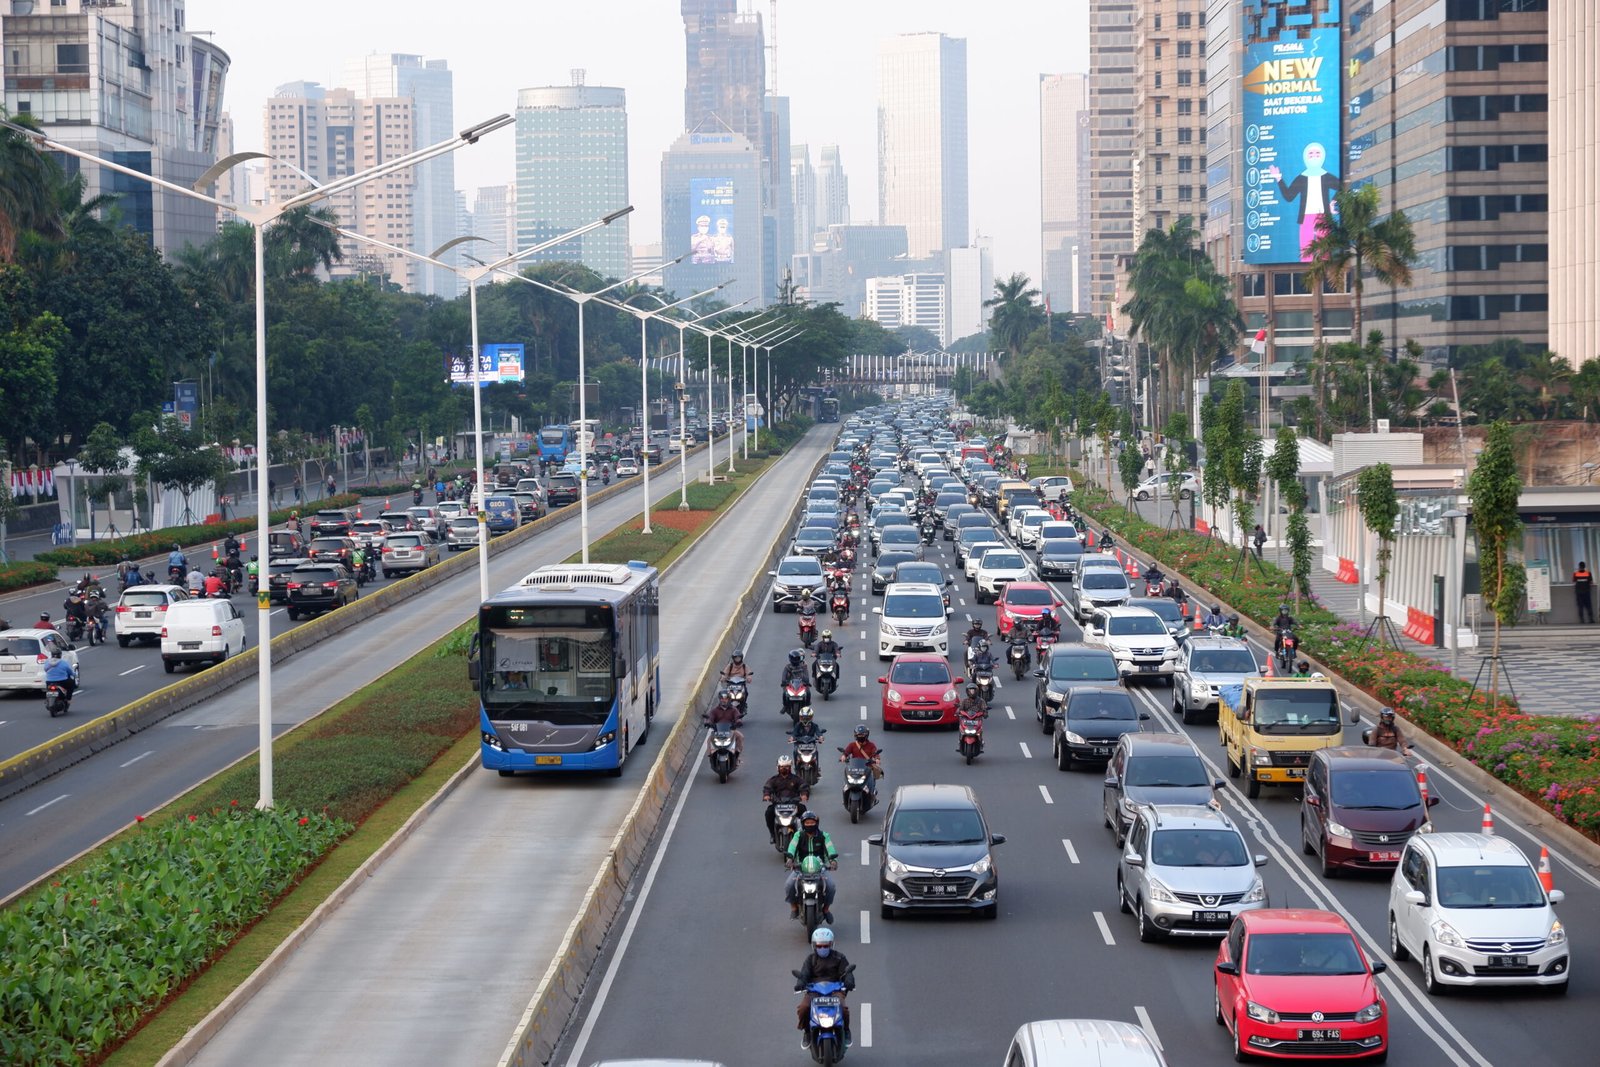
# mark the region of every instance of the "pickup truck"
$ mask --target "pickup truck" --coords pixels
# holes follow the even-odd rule
[[[1253,799],[1259,796],[1262,784],[1294,784],[1301,781],[1314,751],[1342,744],[1343,720],[1337,689],[1324,679],[1263,677],[1243,679],[1243,683],[1219,687],[1219,735],[1226,754],[1227,773],[1232,779],[1247,775],[1246,794]]]

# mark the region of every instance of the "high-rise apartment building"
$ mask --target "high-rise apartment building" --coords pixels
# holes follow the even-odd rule
[[[520,90],[516,115],[516,248],[528,248],[584,225],[628,205],[628,155],[626,102],[624,89],[585,85],[582,71],[574,71],[571,85]],[[626,278],[630,251],[628,219],[624,219],[529,257],[526,261],[579,261],[607,278]]]
[[[1549,299],[1549,111],[1551,84],[1549,17],[1544,3],[1507,3],[1502,0],[1392,0],[1387,5],[1361,0],[1348,10],[1346,35],[1350,64],[1346,185],[1376,184],[1386,211],[1403,209],[1415,228],[1417,254],[1410,287],[1391,289],[1369,276],[1363,299],[1363,331],[1382,330],[1391,349],[1412,338],[1421,344],[1427,360],[1441,364],[1461,348],[1514,338],[1542,348],[1547,342]],[[1593,78],[1588,59],[1570,76]]]
[[[1600,39],[1600,7],[1588,0],[1552,0],[1549,13],[1550,277],[1549,347],[1575,367],[1600,356],[1600,223],[1600,186],[1594,177],[1600,173],[1600,136],[1595,119],[1600,113],[1600,89],[1594,76]]]
[[[945,269],[946,317],[940,332],[941,343],[947,345],[959,339],[987,331],[991,311],[984,303],[993,295],[994,281],[991,241],[980,235],[972,246],[948,249],[944,258]]]
[[[413,105],[411,97],[362,98],[348,88],[326,89],[318,83],[302,81],[280,86],[265,107],[264,146],[269,157],[266,177],[268,201],[281,202],[305,190],[303,172],[321,184],[374,167],[415,150]],[[416,175],[413,169],[370,181],[333,196],[323,203],[345,228],[403,248],[417,248],[414,205]],[[342,240],[343,260],[334,268],[334,276],[365,276],[381,274],[408,291],[418,292],[422,270],[415,259],[350,240]],[[455,199],[451,189],[451,219],[455,220]]]
[[[851,223],[849,200],[848,178],[843,167],[838,145],[822,145],[820,150],[816,182],[816,229],[821,230],[838,225],[847,225]]]
[[[723,129],[686,131],[662,156],[662,256],[667,261],[688,255],[682,262],[664,266],[666,288],[683,297],[732,280],[719,296],[730,303],[765,300],[767,292],[761,272],[767,260],[764,251],[763,164],[759,148],[737,133]]]
[[[866,285],[865,317],[890,330],[905,326],[921,326],[936,335],[942,345],[946,340],[946,289],[944,275],[937,273],[919,272],[901,275],[867,278]]]
[[[1040,74],[1039,79],[1039,101],[1042,291],[1055,312],[1086,312],[1088,308],[1089,182],[1087,77],[1083,74]]]
[[[86,0],[52,0],[48,3],[11,3],[0,16],[0,37],[3,41],[4,107],[10,115],[31,115],[50,137],[66,145],[181,186],[190,186],[215,162],[229,56],[208,39],[186,31],[186,0],[130,0],[114,5]],[[69,174],[83,173],[87,183],[84,197],[117,196],[119,221],[150,237],[156,248],[169,255],[212,239],[218,224],[216,208],[65,155],[59,160]]]
[[[866,278],[890,275],[893,270],[903,270],[907,251],[906,229],[902,226],[836,224],[819,231],[812,252],[797,252],[791,259],[793,278],[800,298],[813,303],[837,303],[845,316],[854,318],[862,315],[866,294]]]
[[[513,184],[480,187],[476,192],[472,209],[472,235],[483,239],[474,243],[473,257],[487,263],[491,263],[517,250],[517,186]]]
[[[365,99],[410,99],[413,125],[412,142],[418,149],[451,139],[457,131],[453,107],[453,76],[445,60],[425,60],[419,54],[373,53],[346,62],[340,86]],[[412,199],[412,249],[427,254],[459,235],[453,154],[448,153],[415,166]],[[446,269],[424,265],[416,276],[416,291],[449,299],[459,294],[459,277]],[[446,261],[459,262],[459,250],[445,254]]]
[[[789,268],[791,255],[796,246],[794,239],[795,223],[789,138],[791,133],[789,97],[769,94],[766,98],[768,143],[763,154],[763,247],[766,260],[762,267],[767,299],[776,300]]]
[[[893,36],[880,44],[878,66],[878,161],[879,223],[907,227],[910,255],[916,259],[940,256],[946,248],[968,244],[968,137],[966,40],[932,32]]]
[[[793,229],[793,248],[796,253],[806,253],[812,250],[817,228],[816,203],[817,199],[816,172],[811,163],[809,146],[805,144],[790,145],[791,198],[794,224]]]
[[[1135,15],[1135,59],[1133,237],[1136,245],[1148,229],[1163,229],[1187,215],[1198,233],[1204,227],[1206,206],[1206,21],[1205,0],[1138,0]]]
[[[1091,311],[1098,316],[1127,297],[1119,293],[1119,274],[1134,251],[1133,196],[1135,97],[1135,0],[1090,0],[1090,66],[1088,86],[1090,121],[1090,168],[1093,178],[1090,208],[1091,251],[1090,278]]]

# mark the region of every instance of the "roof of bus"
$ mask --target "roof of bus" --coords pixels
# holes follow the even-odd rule
[[[541,567],[527,575],[517,584],[491,596],[485,605],[508,604],[526,604],[533,598],[566,602],[603,603],[617,603],[634,594],[641,588],[658,580],[659,573],[654,567],[640,561],[631,561],[627,564],[558,564]]]

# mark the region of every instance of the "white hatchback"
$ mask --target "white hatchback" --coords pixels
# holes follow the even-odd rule
[[[167,613],[171,605],[190,599],[187,591],[179,586],[167,584],[133,586],[123,592],[114,610],[114,623],[117,642],[120,647],[127,647],[134,638],[148,638],[159,641]]]
[[[63,658],[71,664],[76,678],[78,670],[77,654],[65,636],[53,630],[30,628],[18,628],[0,631],[0,690],[36,690],[41,693],[45,691],[44,674],[53,652],[59,650]]]

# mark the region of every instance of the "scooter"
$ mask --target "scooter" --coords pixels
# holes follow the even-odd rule
[[[867,760],[859,758],[853,758],[847,761],[844,778],[842,799],[845,808],[850,815],[852,823],[857,823],[876,803],[876,791],[871,783],[872,769]],[[845,750],[840,748],[841,753]]]
[[[811,994],[808,1025],[809,1046],[814,1062],[821,1064],[835,1064],[843,1058],[847,1047],[844,1031],[842,994],[846,986],[840,981],[819,981],[797,988],[797,992],[803,990]],[[801,971],[795,970],[793,974],[797,980],[801,978]],[[847,975],[855,969],[853,965],[847,969]]]
[[[836,623],[842,626],[848,621],[850,609],[850,600],[848,594],[842,591],[836,591],[831,598],[831,611]]]
[[[994,672],[990,669],[980,666],[975,666],[971,672],[973,684],[977,686],[981,698],[987,703],[991,702],[994,698],[996,687]]]
[[[1059,637],[1037,629],[1032,633],[1035,661],[1043,663],[1048,654],[1050,649]]]
[[[825,921],[825,896],[826,884],[824,876],[821,872],[806,872],[802,870],[796,878],[795,893],[808,942],[812,932]]]
[[[1020,626],[1014,626],[1011,632],[1007,652],[1007,662],[1013,670],[1016,679],[1021,680],[1029,669],[1031,662],[1031,655],[1028,638]]]
[[[414,506],[418,506],[422,505],[423,496],[423,492],[420,488],[413,490],[413,494]]]
[[[797,803],[785,801],[774,804],[775,826],[773,842],[776,849],[781,855],[786,855],[790,842],[799,828],[800,807]]]
[[[790,717],[793,722],[798,723],[798,709],[810,704],[810,686],[805,680],[793,679],[784,686],[782,709],[781,713]]]
[[[747,713],[747,689],[746,680],[741,676],[725,680],[724,685],[729,694],[730,702],[738,707],[741,720]]]
[[[814,669],[817,691],[821,693],[824,701],[830,700],[833,693],[838,689],[839,669],[837,659],[832,653],[823,653],[817,657]]]
[[[726,783],[730,774],[736,769],[739,759],[736,749],[732,725],[725,723],[718,723],[711,738],[712,750],[709,761],[712,770],[718,777],[720,783]]]
[[[817,742],[812,740],[802,740],[794,744],[793,755],[795,772],[807,787],[815,786],[820,776],[818,748]]]
[[[934,543],[935,535],[935,525],[930,521],[924,521],[920,528],[920,534],[923,545],[931,545]]]
[[[810,649],[816,641],[817,627],[815,614],[801,614],[798,618],[798,628],[800,640],[805,648]]]
[[[71,697],[63,686],[55,682],[48,682],[45,688],[45,706],[51,717],[68,714]]]
[[[983,749],[983,716],[978,714],[970,714],[958,711],[958,752],[970,766]]]
[[[1279,648],[1276,654],[1279,675],[1284,676],[1292,675],[1293,667],[1298,649],[1298,637],[1292,630],[1284,629],[1279,632]]]

